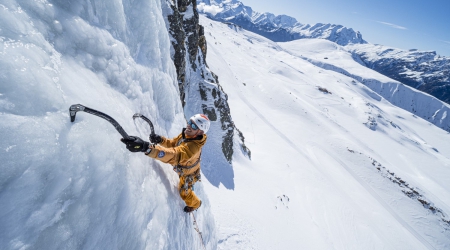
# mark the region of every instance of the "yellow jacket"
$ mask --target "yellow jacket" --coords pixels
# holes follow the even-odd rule
[[[206,134],[200,135],[195,138],[185,138],[184,128],[182,133],[173,139],[169,139],[162,137],[162,141],[159,145],[155,145],[151,152],[147,155],[152,158],[157,159],[165,163],[168,163],[174,166],[181,165],[181,169],[183,170],[183,175],[188,175],[192,174],[200,168],[200,163],[199,159],[201,154],[201,148],[205,145],[207,138]],[[193,167],[188,169],[182,167]],[[195,166],[191,165],[195,164]]]

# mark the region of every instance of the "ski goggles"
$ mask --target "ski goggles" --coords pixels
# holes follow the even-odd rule
[[[194,130],[198,130],[200,128],[191,120],[189,120],[187,124]]]

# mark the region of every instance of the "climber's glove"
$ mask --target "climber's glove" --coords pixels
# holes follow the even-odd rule
[[[156,144],[158,144],[162,142],[162,137],[159,135],[155,134],[151,134],[149,137],[151,143]]]
[[[130,136],[127,138],[122,138],[121,141],[125,144],[127,149],[131,152],[145,152],[149,149],[150,143],[142,140],[142,139],[136,136]]]

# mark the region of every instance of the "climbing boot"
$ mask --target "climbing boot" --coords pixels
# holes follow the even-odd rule
[[[196,210],[201,206],[202,202],[200,200],[200,204],[198,208],[195,208],[187,206],[184,207],[184,212],[188,213],[192,212]]]

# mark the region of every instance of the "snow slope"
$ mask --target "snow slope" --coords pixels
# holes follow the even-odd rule
[[[357,47],[357,45],[350,45],[343,47],[327,41],[319,42],[312,40],[298,40],[281,44],[280,45],[285,49],[289,51],[289,53],[307,60],[317,66],[327,70],[331,70],[346,75],[367,86],[393,104],[414,114],[426,120],[447,131],[450,131],[450,116],[446,115],[450,112],[450,105],[447,104],[430,95],[391,79],[365,67],[361,67],[364,63],[360,61],[358,56],[348,51],[348,48]],[[410,60],[415,60],[410,56]]]
[[[79,103],[104,112],[116,119],[129,134],[147,138],[149,131],[147,123],[132,120],[133,113],[140,112],[154,121],[156,133],[168,136],[176,136],[186,123],[180,102],[175,69],[170,56],[170,43],[162,12],[163,6],[161,1],[57,1],[7,0],[0,3],[0,221],[0,249],[201,249],[201,243],[190,218],[182,210],[184,203],[177,195],[178,178],[169,165],[160,164],[141,154],[132,154],[118,141],[121,137],[111,124],[99,118],[80,111],[74,124],[69,121],[69,105]],[[196,217],[203,231],[203,239],[210,250],[216,247],[214,220],[209,208],[209,203],[200,183],[196,189],[204,204]]]
[[[216,22],[201,16],[208,44],[207,62],[212,71],[218,74],[220,83],[228,94],[230,107],[235,123],[241,130],[252,153],[252,161],[242,157],[236,157],[234,163],[234,190],[206,183],[205,189],[210,200],[218,231],[218,249],[448,249],[450,245],[450,160],[449,133],[418,117],[392,104],[349,74],[319,65],[313,59],[328,60],[329,65],[354,71],[354,75],[361,74],[377,81],[381,85],[391,80],[347,58],[352,56],[337,45],[324,40],[314,39],[292,43],[276,43],[234,25]]]

